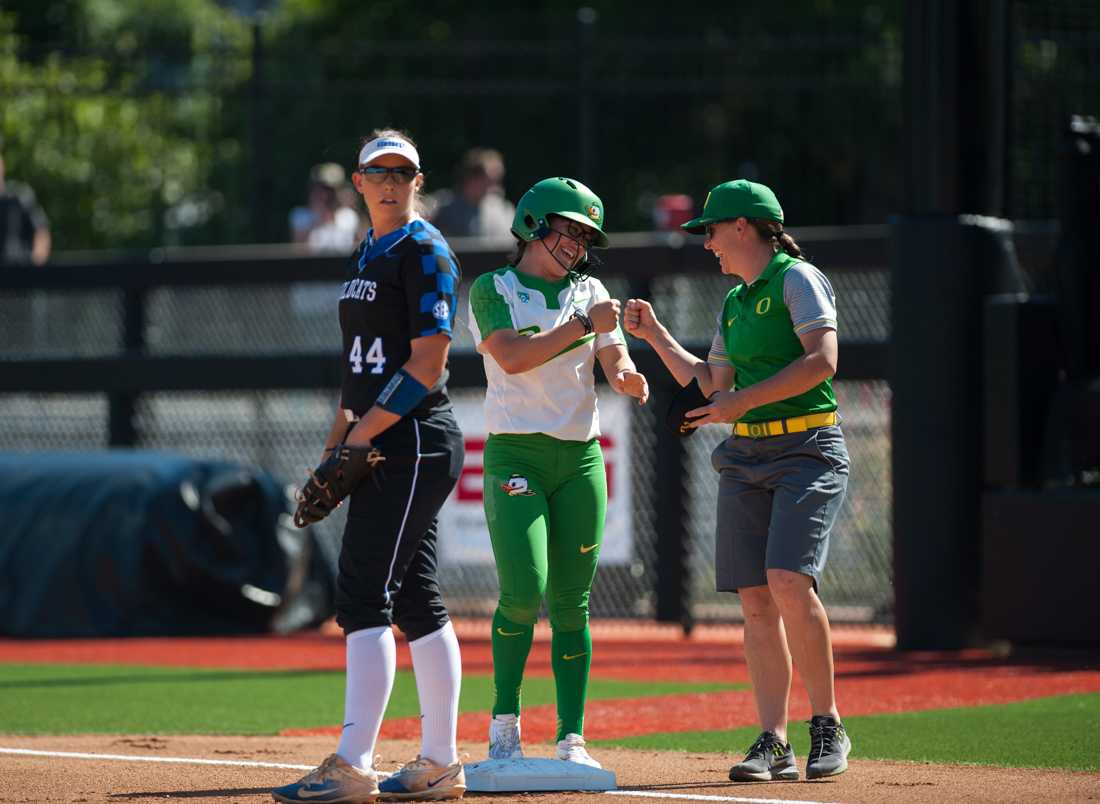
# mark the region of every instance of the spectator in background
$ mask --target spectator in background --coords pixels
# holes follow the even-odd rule
[[[5,182],[5,164],[0,155],[0,266],[41,265],[47,261],[51,248],[51,239],[47,217],[37,201],[33,190],[25,184],[14,182]]]
[[[297,243],[306,243],[312,251],[322,252],[347,253],[354,249],[360,238],[361,223],[359,215],[355,208],[354,193],[350,192],[344,169],[338,164],[329,162],[316,165],[311,169],[308,187],[307,205],[294,208],[289,215],[291,239]]]
[[[430,217],[433,224],[446,236],[509,237],[515,208],[505,197],[502,182],[505,172],[503,158],[497,150],[484,148],[473,148],[466,152],[459,167],[455,189],[439,191],[434,198],[436,208]]]

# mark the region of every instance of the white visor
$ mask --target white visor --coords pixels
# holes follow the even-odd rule
[[[420,162],[418,153],[415,147],[406,140],[393,136],[382,136],[374,139],[366,143],[360,151],[358,163],[361,166],[367,165],[375,159],[386,154],[397,154],[409,160],[416,169],[420,170]]]

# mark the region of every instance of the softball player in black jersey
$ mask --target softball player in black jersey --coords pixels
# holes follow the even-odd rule
[[[338,309],[343,343],[343,379],[340,405],[325,445],[325,458],[339,445],[377,447],[385,457],[378,470],[351,492],[337,579],[337,620],[347,637],[347,678],[344,725],[337,751],[303,779],[272,792],[278,802],[374,800],[379,795],[396,799],[460,798],[465,790],[465,775],[456,750],[456,722],[461,673],[459,647],[438,587],[436,568],[437,513],[458,480],[464,456],[463,441],[446,392],[447,356],[453,330],[456,291],[460,275],[458,261],[439,231],[416,215],[415,201],[423,183],[419,155],[410,137],[394,130],[378,130],[362,146],[353,180],[367,207],[373,227],[349,261]],[[375,743],[394,680],[397,653],[390,623],[397,623],[409,641],[422,715],[421,755],[380,784],[373,767]]]

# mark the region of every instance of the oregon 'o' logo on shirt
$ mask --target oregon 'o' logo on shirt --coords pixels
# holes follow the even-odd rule
[[[771,304],[771,297],[764,297],[758,301],[755,307],[755,310],[758,315],[764,315],[770,310]]]

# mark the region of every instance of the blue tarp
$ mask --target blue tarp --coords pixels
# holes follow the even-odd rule
[[[70,637],[249,633],[268,630],[285,594],[291,562],[277,538],[278,518],[288,508],[284,492],[270,476],[230,464],[197,460],[164,453],[120,451],[82,454],[0,454],[0,635],[27,637]]]

